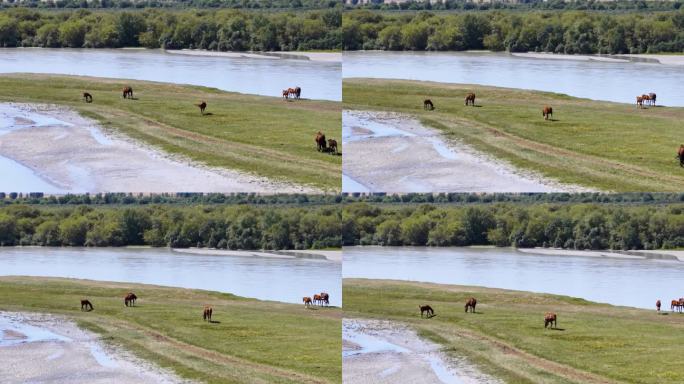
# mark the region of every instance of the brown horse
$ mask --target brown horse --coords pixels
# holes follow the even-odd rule
[[[294,88],[294,95],[296,99],[300,99],[301,93],[301,88],[298,86]]]
[[[203,320],[208,321],[211,323],[212,322],[211,317],[212,319],[213,309],[211,306],[207,305],[204,306],[203,315]]]
[[[434,110],[434,105],[432,101],[430,99],[426,99],[425,101],[424,99],[424,110]]]
[[[473,93],[468,93],[465,98],[465,105],[468,106],[469,104],[473,106],[475,106],[475,101],[476,95]]]
[[[474,312],[475,314],[475,310],[477,302],[475,298],[472,297],[468,299],[465,305],[465,312],[468,313],[469,308],[473,314]]]
[[[544,319],[545,328],[550,325],[552,329],[557,327],[557,315],[554,313],[546,313]]]
[[[204,115],[204,112],[206,108],[207,104],[205,101],[201,101],[199,104],[195,104],[196,106],[200,108],[201,115]]]
[[[296,89],[294,88],[289,88],[287,89],[288,95],[288,97],[291,96],[296,98]]]
[[[643,108],[643,96],[637,96],[636,99],[637,108]]]
[[[321,305],[322,303],[322,296],[319,294],[314,294],[313,297],[313,304],[316,305]]]
[[[81,310],[92,311],[94,308],[91,302],[87,299],[83,299],[80,301],[81,305]]]
[[[326,139],[324,134],[320,131],[318,131],[315,137],[315,141],[317,145],[317,151],[322,152],[326,151]]]
[[[681,300],[673,299],[671,302],[671,311],[683,312],[682,311],[682,302]]]
[[[658,299],[656,302],[657,313],[658,312],[660,312],[661,308],[661,301]]]
[[[679,159],[681,168],[682,167],[684,167],[684,144],[681,144],[678,150],[677,155],[676,157]]]
[[[321,292],[321,294],[320,294],[322,302],[327,306],[329,305],[329,294],[325,292]]]
[[[543,109],[542,113],[544,118],[544,120],[549,120],[550,117],[551,119],[553,115],[553,111],[552,107],[548,106],[545,106]]]
[[[644,94],[640,97],[642,97],[642,107],[643,105],[644,104],[649,105],[651,100],[649,95],[645,94]]]
[[[124,298],[125,307],[126,306],[134,306],[137,299],[137,297],[133,292],[129,292]]]
[[[309,297],[303,297],[303,302],[306,308],[312,305],[312,299]]]
[[[338,153],[337,148],[337,141],[334,139],[328,139],[327,141],[330,153],[332,154],[336,154]]]
[[[654,93],[649,93],[648,95],[652,105],[655,106],[656,106],[656,98],[658,96]]]
[[[87,92],[84,92],[83,95],[83,99],[84,99],[86,103],[91,103],[93,99],[91,94]]]
[[[122,91],[123,97],[124,99],[128,98],[133,99],[133,91],[132,87],[128,86],[125,86]]]
[[[434,315],[434,310],[428,305],[419,305],[419,308],[421,313],[421,317],[422,319],[424,312],[426,315],[426,317],[433,317]]]
[[[288,89],[284,89],[283,91],[282,89],[282,96],[284,99],[288,99],[289,97],[289,93]]]

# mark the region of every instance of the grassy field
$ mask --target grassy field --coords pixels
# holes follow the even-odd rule
[[[144,285],[50,278],[2,277],[0,281],[0,310],[41,312],[65,315],[73,319],[81,326],[100,334],[103,340],[123,347],[146,359],[171,369],[183,377],[212,383],[341,383],[341,310],[337,308],[307,310],[301,305],[253,300],[216,292]],[[129,291],[135,292],[139,298],[135,308],[124,308],[122,296]],[[201,317],[204,304],[210,304],[214,307],[213,324],[204,322]],[[80,299],[88,297],[96,309],[91,312],[80,312],[79,307]]]
[[[341,152],[341,119],[339,102],[313,100],[285,101],[279,97],[269,97],[234,93],[203,87],[129,80],[63,76],[18,74],[0,76],[0,101],[47,103],[70,106],[85,116],[98,120],[104,127],[118,131],[174,154],[178,154],[207,165],[240,170],[277,180],[309,185],[331,192],[339,191],[341,187],[341,156],[334,156],[316,151],[314,136],[320,130],[329,138],[336,138]],[[123,99],[121,89],[130,84],[137,100]],[[196,105],[202,100],[207,102],[207,115],[201,116]],[[81,98],[84,91],[91,93],[94,99],[92,104],[85,103]]]
[[[581,299],[562,296],[486,288],[381,280],[345,279],[343,283],[344,318],[373,318],[394,320],[406,323],[416,328],[419,334],[442,345],[446,353],[467,357],[484,371],[502,379],[507,383],[676,383],[684,382],[684,365],[677,363],[677,356],[684,354],[684,314],[658,314],[652,311],[592,303]],[[543,316],[546,311],[556,312],[558,316],[558,330],[543,329]],[[420,319],[418,304],[430,304],[435,310],[436,316],[430,319]],[[464,314],[464,304],[468,297],[477,297],[477,313]]]
[[[546,92],[479,86],[396,80],[362,79],[345,79],[343,85],[343,108],[348,109],[394,111],[414,115],[427,125],[441,130],[448,139],[460,140],[496,158],[502,158],[521,168],[532,170],[565,183],[580,185],[606,191],[681,191],[684,187],[684,172],[675,157],[679,145],[684,142],[681,123],[684,119],[684,108],[656,107],[637,109],[635,105],[595,101]],[[476,107],[464,107],[464,97],[469,92],[477,93]],[[553,121],[544,121],[541,112],[544,105],[553,107]],[[435,111],[424,111],[422,103],[427,97],[435,103]]]

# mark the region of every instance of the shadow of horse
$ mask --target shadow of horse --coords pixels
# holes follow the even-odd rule
[[[211,112],[206,112],[201,115],[203,116],[213,116],[213,113]]]
[[[472,107],[476,107],[479,108],[484,106],[482,105],[472,105]]]
[[[222,322],[215,320],[209,320],[208,322],[212,324],[219,324]]]
[[[430,319],[437,316],[437,314],[434,314],[434,313],[430,315],[423,317],[426,319]]]
[[[546,121],[556,122],[560,120],[559,119],[550,118]]]
[[[563,328],[547,328],[547,329],[555,331],[565,331],[565,329]]]

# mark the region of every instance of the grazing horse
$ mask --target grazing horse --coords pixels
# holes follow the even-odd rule
[[[83,94],[83,98],[87,103],[91,103],[93,99],[91,94],[87,92],[84,92]]]
[[[128,86],[125,86],[122,91],[123,97],[124,99],[128,98],[132,99],[133,97],[133,91],[132,87]]]
[[[320,152],[326,151],[326,139],[324,134],[320,131],[318,131],[315,137],[315,141],[317,145],[317,150]]]
[[[284,89],[283,91],[282,89],[282,97],[287,100],[289,97],[289,91],[288,89]]]
[[[434,316],[434,310],[428,305],[419,305],[419,307],[421,314],[421,319],[422,317],[425,312],[427,317],[431,317]]]
[[[637,108],[643,108],[643,96],[637,96],[636,99]]]
[[[321,296],[322,301],[327,307],[329,304],[329,294],[325,292],[321,292],[320,296]]]
[[[557,315],[554,313],[546,313],[544,319],[545,328],[547,328],[547,326],[551,325],[551,328],[556,328],[557,326]]]
[[[661,301],[658,299],[656,302],[657,313],[658,312],[660,312],[661,308]]]
[[[553,111],[552,107],[548,106],[545,106],[542,113],[544,118],[544,120],[549,120],[549,118],[552,118],[553,112]]]
[[[211,306],[207,305],[204,306],[203,315],[203,320],[207,321],[212,322],[211,317],[212,319],[213,309]]]
[[[468,106],[469,104],[473,106],[475,105],[475,101],[476,95],[473,93],[468,93],[465,98],[465,105]]]
[[[81,303],[81,310],[92,311],[94,308],[91,302],[87,299],[82,299],[80,303]]]
[[[303,297],[303,302],[306,308],[312,305],[312,299],[309,297]]]
[[[137,297],[133,292],[129,292],[124,298],[125,307],[126,306],[134,306],[137,299]]]
[[[465,305],[465,312],[468,313],[468,310],[471,309],[471,313],[475,313],[475,310],[477,302],[475,298],[472,297],[468,299]]]
[[[330,153],[333,154],[337,154],[337,141],[334,139],[328,139],[327,141]]]
[[[322,305],[322,296],[319,294],[314,294],[313,297],[313,304],[316,305]]]
[[[682,167],[684,167],[684,144],[681,144],[678,150],[677,155],[676,157],[679,159],[681,168]]]
[[[294,94],[296,99],[300,99],[301,93],[301,88],[298,86],[294,88]]]
[[[648,95],[652,105],[655,106],[656,106],[656,96],[658,96],[654,93],[649,93]]]
[[[205,101],[201,101],[199,104],[195,104],[196,106],[200,108],[201,115],[204,115],[204,112],[206,108],[207,104]]]
[[[424,99],[424,110],[434,110],[434,105],[432,101],[430,99],[426,99],[425,101]]]

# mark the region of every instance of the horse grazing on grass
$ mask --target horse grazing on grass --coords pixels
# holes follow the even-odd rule
[[[283,91],[282,89],[282,97],[287,100],[289,97],[289,93],[288,89],[284,89]]]
[[[681,144],[678,150],[677,155],[676,157],[679,159],[681,168],[682,167],[684,167],[684,144]]]
[[[81,305],[81,310],[92,311],[94,308],[91,302],[87,299],[83,299],[80,301]]]
[[[294,95],[296,99],[300,99],[301,93],[301,88],[298,86],[294,88]]]
[[[419,308],[421,313],[421,317],[422,319],[424,312],[428,318],[434,316],[434,310],[428,305],[419,305]]]
[[[553,115],[553,111],[552,107],[548,106],[545,106],[543,109],[542,114],[544,118],[544,120],[549,120],[550,117],[551,119]]]
[[[309,297],[303,297],[303,302],[306,308],[312,305],[312,299]]]
[[[328,146],[328,150],[329,148],[330,153],[334,155],[338,153],[337,146],[337,141],[334,139],[329,139],[327,140]]]
[[[85,92],[83,94],[83,99],[84,99],[86,103],[91,103],[93,100],[91,93]]]
[[[656,106],[656,98],[658,96],[654,93],[649,93],[648,95],[652,105],[655,106]]]
[[[137,299],[137,296],[132,292],[130,292],[124,296],[124,302],[126,307],[130,306],[134,306]]]
[[[203,320],[211,322],[213,320],[211,320],[213,312],[213,308],[211,306],[207,305],[204,306],[203,315]]]
[[[200,110],[201,115],[204,115],[204,111],[205,111],[207,104],[205,101],[202,101],[198,104],[194,104],[201,109]]]
[[[660,312],[661,308],[661,301],[658,299],[656,302],[656,306],[657,312]]]
[[[544,319],[545,328],[550,325],[552,329],[557,327],[557,315],[554,313],[546,313]]]
[[[432,101],[430,99],[426,99],[425,101],[424,99],[424,110],[434,110],[434,105]]]
[[[125,86],[122,91],[123,97],[124,99],[128,98],[133,99],[133,91],[132,87],[128,86]]]
[[[321,292],[320,294],[322,302],[327,306],[329,305],[329,294],[325,292]]]
[[[475,101],[476,95],[473,93],[468,93],[465,98],[465,105],[468,106],[469,104],[473,106],[475,106]]]
[[[636,102],[637,108],[643,108],[643,96],[637,96],[636,98]]]
[[[472,297],[468,299],[465,305],[465,312],[468,313],[469,309],[470,309],[472,313],[475,313],[475,309],[477,304],[477,300],[474,298]]]
[[[318,131],[315,137],[315,141],[317,145],[317,151],[322,152],[326,151],[326,139],[324,134],[320,131]]]

